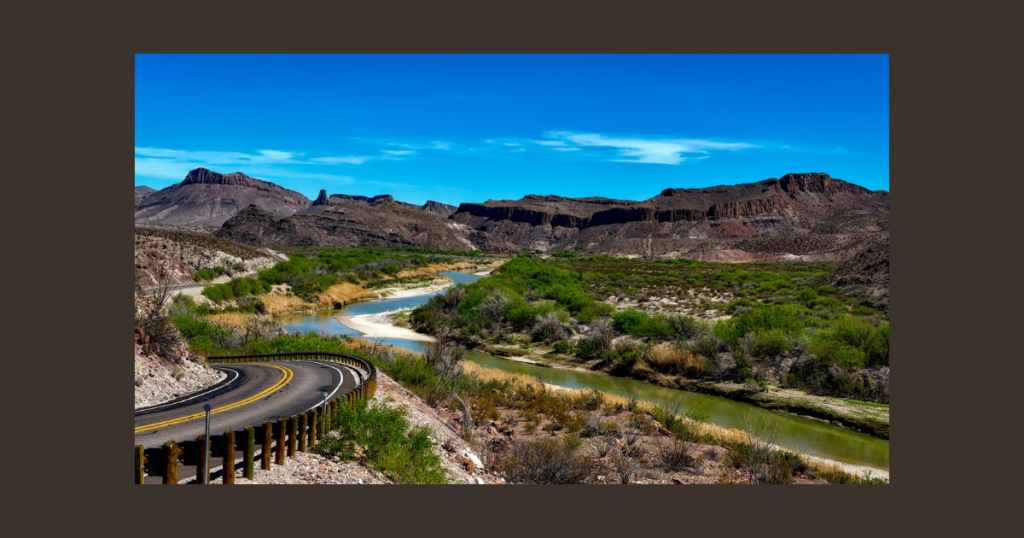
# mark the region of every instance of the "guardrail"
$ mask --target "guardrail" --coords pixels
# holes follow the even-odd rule
[[[194,440],[169,441],[160,447],[135,446],[135,484],[143,484],[146,476],[163,476],[163,484],[178,484],[178,465],[197,465],[197,483],[203,483],[200,477],[206,476],[205,483],[209,483],[210,468],[206,468],[205,452],[210,452],[210,458],[222,458],[223,484],[234,484],[236,451],[241,451],[243,456],[243,476],[253,480],[255,463],[255,447],[258,442],[263,449],[260,457],[262,469],[270,471],[272,447],[274,464],[283,465],[286,457],[294,457],[296,450],[304,452],[324,436],[324,420],[335,417],[342,402],[353,407],[358,399],[369,399],[375,394],[377,373],[373,364],[366,360],[352,355],[322,352],[251,355],[206,357],[206,363],[222,364],[306,360],[325,360],[363,369],[368,373],[355,388],[327,402],[326,417],[318,408],[276,421],[247,426],[241,430],[229,430],[220,435],[211,435],[208,441],[203,434]]]

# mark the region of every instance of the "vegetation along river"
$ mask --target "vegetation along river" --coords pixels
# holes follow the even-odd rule
[[[647,385],[642,399],[655,404],[669,404],[681,397],[685,407],[701,403],[710,409],[712,422],[730,428],[743,428],[742,416],[749,411],[767,416],[780,424],[778,443],[789,448],[830,459],[889,470],[889,441],[876,438],[813,420],[764,410],[752,405],[723,398],[651,385]],[[623,379],[597,373],[552,368],[518,362],[470,350],[465,356],[468,360],[486,367],[543,378],[544,382],[558,386],[577,389],[594,389],[624,396]],[[320,311],[316,314],[288,315],[280,320],[288,332],[304,331],[359,336],[359,332],[339,324],[336,317],[370,314],[416,307],[428,301],[431,294],[409,297],[378,300],[356,303],[341,309]],[[387,338],[377,340],[410,350],[423,351],[424,342]],[[471,283],[483,277],[457,272],[440,273],[458,283]]]

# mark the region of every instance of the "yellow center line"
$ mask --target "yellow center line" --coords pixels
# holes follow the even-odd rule
[[[229,405],[213,409],[210,414],[215,414],[226,411],[232,410],[256,401],[288,384],[293,377],[293,372],[288,368],[272,364],[267,366],[276,368],[284,374],[281,380],[271,387],[251,397]],[[140,426],[135,428],[135,434],[158,428],[169,426],[206,417],[204,412],[148,425]]]

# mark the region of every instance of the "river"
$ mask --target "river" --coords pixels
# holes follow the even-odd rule
[[[700,403],[710,408],[712,422],[730,428],[743,428],[742,416],[749,411],[767,416],[780,424],[778,443],[783,446],[837,461],[869,466],[889,470],[889,441],[873,437],[809,419],[764,410],[752,405],[723,398],[651,385],[647,385],[642,399],[655,404],[669,404],[681,397],[685,407]],[[623,379],[597,373],[559,369],[527,364],[470,350],[466,355],[467,360],[491,368],[543,378],[545,383],[570,388],[589,388],[624,396]],[[429,301],[431,294],[410,297],[378,300],[356,303],[341,309],[327,310],[312,314],[282,316],[280,320],[287,332],[303,331],[359,336],[359,332],[339,324],[336,317],[377,313],[415,307]],[[417,351],[423,351],[423,342],[400,339],[374,339],[397,346]],[[471,283],[482,277],[459,272],[440,273],[458,283]]]

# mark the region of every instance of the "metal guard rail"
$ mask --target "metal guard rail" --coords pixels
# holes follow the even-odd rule
[[[261,468],[270,471],[272,447],[274,456],[273,461],[278,465],[284,465],[286,456],[293,458],[296,450],[303,452],[323,438],[324,430],[323,419],[337,416],[341,401],[353,407],[358,399],[371,399],[376,391],[377,370],[371,362],[353,355],[324,352],[299,352],[250,355],[216,356],[206,358],[207,364],[222,364],[306,360],[325,360],[362,368],[368,374],[356,387],[328,402],[326,416],[322,415],[319,408],[287,418],[281,418],[275,423],[265,422],[260,425],[250,425],[241,430],[229,430],[220,435],[211,435],[208,443],[203,434],[196,439],[179,442],[169,441],[160,447],[135,446],[135,484],[143,484],[146,476],[163,476],[163,484],[178,484],[178,465],[197,465],[197,484],[204,473],[208,484],[210,471],[206,466],[205,452],[210,451],[210,458],[222,458],[224,484],[234,484],[235,451],[243,451],[243,474],[248,479],[253,480],[255,461],[255,445],[258,440],[262,444]]]

